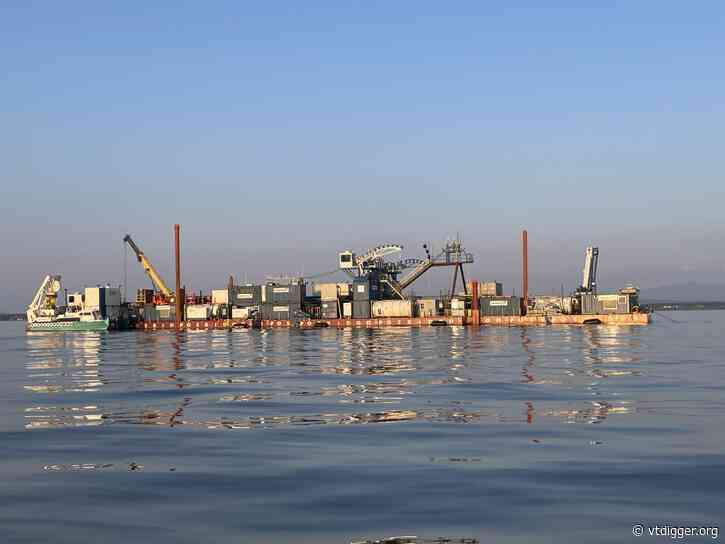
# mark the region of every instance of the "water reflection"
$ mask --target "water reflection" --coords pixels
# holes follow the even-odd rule
[[[100,367],[100,352],[107,337],[105,333],[90,332],[73,334],[34,332],[27,334],[28,352],[29,359],[26,364],[30,383],[25,386],[26,390],[38,393],[82,392],[95,392],[107,382]]]
[[[617,384],[642,377],[637,367],[641,339],[609,327],[579,327],[470,330],[462,327],[420,329],[355,330],[203,331],[114,334],[84,333],[73,335],[39,333],[27,334],[26,389],[33,400],[25,411],[26,429],[121,424],[200,427],[210,429],[263,429],[283,426],[429,422],[474,424],[482,421],[533,424],[552,419],[565,423],[602,423],[611,416],[637,413],[635,403],[616,390]],[[76,393],[83,393],[87,401],[79,401]],[[40,394],[53,394],[46,401]]]

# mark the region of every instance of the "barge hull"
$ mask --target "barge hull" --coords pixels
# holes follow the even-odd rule
[[[181,328],[188,330],[216,330],[234,328],[319,328],[369,328],[444,326],[476,326],[471,318],[458,316],[454,317],[379,318],[361,319],[342,318],[338,319],[322,319],[293,321],[289,320],[265,320],[254,322],[250,320],[190,320],[181,323]],[[540,316],[536,315],[518,316],[480,316],[480,326],[514,326],[583,325],[595,324],[610,325],[647,325],[650,321],[650,315],[643,313],[633,314],[561,315]],[[138,323],[137,328],[144,330],[174,330],[176,324],[172,321],[146,321]]]

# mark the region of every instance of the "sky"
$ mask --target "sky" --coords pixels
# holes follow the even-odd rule
[[[337,253],[389,243],[404,244],[406,257],[421,257],[424,241],[436,248],[459,233],[477,261],[468,268],[468,278],[503,281],[506,292],[521,291],[520,230],[529,230],[531,288],[545,293],[576,287],[587,244],[600,246],[600,286],[613,289],[630,281],[644,287],[683,282],[723,283],[725,237],[722,128],[725,124],[725,5],[721,2],[430,2],[320,1],[298,2],[41,2],[5,0],[0,5],[0,311],[24,311],[45,273],[62,273],[66,287],[126,282],[129,293],[148,284],[138,264],[126,254],[121,237],[130,233],[171,285],[173,223],[182,224],[183,281],[191,291],[224,286],[230,273],[239,280],[260,281],[268,274],[293,273],[313,274],[335,269]],[[451,280],[447,270],[420,279],[417,291],[436,290]]]

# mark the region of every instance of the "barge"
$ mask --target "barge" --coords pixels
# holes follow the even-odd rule
[[[491,316],[481,316],[478,324],[474,319],[463,317],[426,317],[406,318],[336,319],[309,319],[297,321],[285,320],[202,320],[187,320],[180,323],[181,330],[226,330],[238,328],[280,329],[287,328],[313,329],[318,328],[361,328],[372,329],[392,327],[464,326],[503,326],[514,327],[560,325],[572,325],[581,326],[594,324],[609,325],[646,325],[650,323],[650,313],[633,313],[632,314],[568,315]],[[147,331],[176,330],[176,322],[167,320],[139,321],[136,328]]]
[[[212,330],[242,328],[363,328],[453,326],[489,326],[606,325],[647,325],[650,321],[650,315],[639,308],[639,288],[629,285],[612,293],[599,293],[597,289],[598,247],[587,247],[581,282],[571,295],[549,296],[530,296],[528,290],[528,234],[522,233],[523,257],[522,296],[505,295],[502,282],[494,281],[465,281],[464,266],[474,262],[474,256],[465,250],[460,238],[447,241],[438,252],[427,244],[422,245],[425,255],[421,258],[390,259],[404,248],[398,244],[383,244],[360,253],[348,250],[337,253],[337,268],[331,272],[305,277],[268,278],[264,283],[238,285],[231,276],[226,287],[188,296],[181,280],[179,225],[174,225],[176,282],[174,291],[166,284],[144,253],[128,234],[122,240],[132,249],[152,284],[153,289],[138,289],[134,303],[122,301],[120,288],[103,287],[85,288],[85,292],[66,294],[66,307],[60,308],[57,304],[61,276],[47,276],[28,309],[28,330],[105,330],[109,329],[172,330]],[[436,296],[421,297],[411,294],[407,288],[433,267],[449,267],[453,273],[451,289]],[[319,278],[332,274],[347,275],[347,281],[319,282]]]

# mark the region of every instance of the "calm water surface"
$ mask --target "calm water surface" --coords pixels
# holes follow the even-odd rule
[[[725,311],[665,313],[647,327],[444,328],[356,330],[81,333],[25,333],[21,323],[0,323],[0,505],[1,542],[246,542],[345,543],[412,534],[432,542],[438,537],[508,542],[666,542],[670,537],[633,537],[632,524],[725,525]]]

